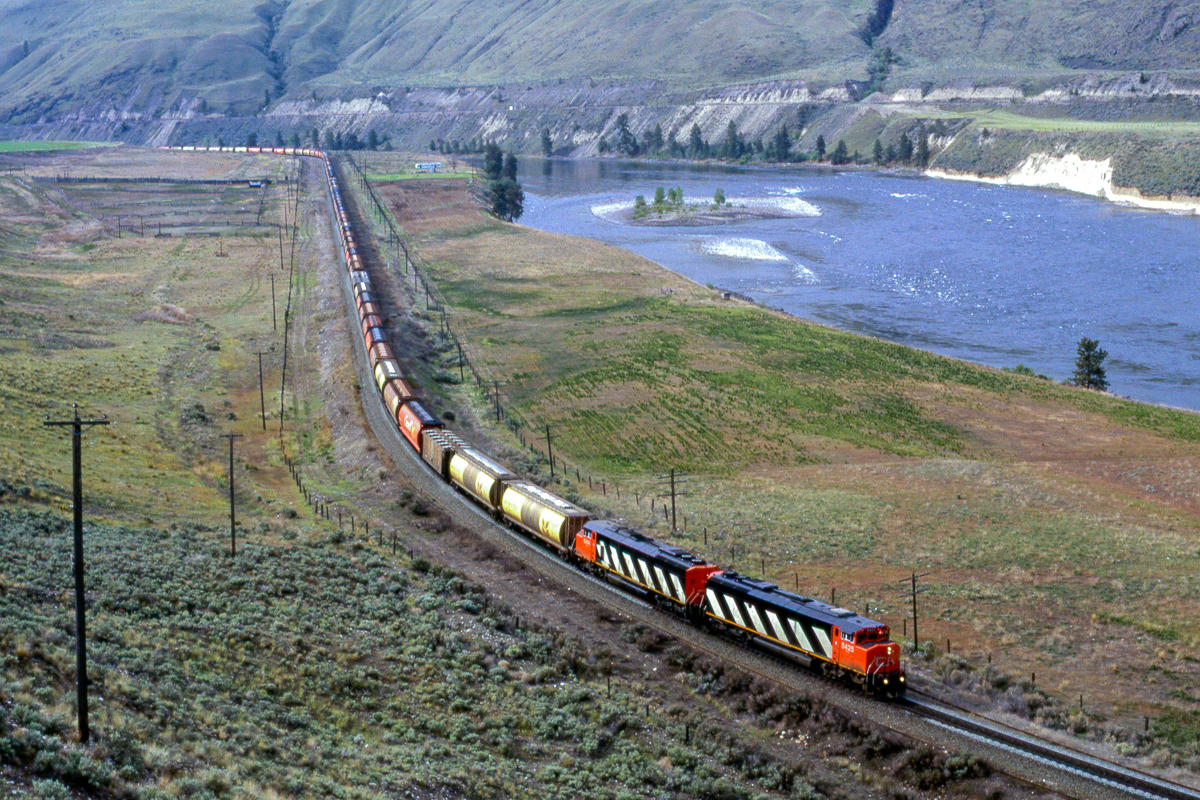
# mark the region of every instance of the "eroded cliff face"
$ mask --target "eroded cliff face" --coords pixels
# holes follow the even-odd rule
[[[556,82],[552,84],[445,88],[379,88],[326,98],[280,101],[260,115],[241,117],[213,113],[197,102],[160,117],[140,118],[131,114],[76,114],[51,123],[0,130],[0,136],[128,141],[153,145],[243,143],[252,132],[263,145],[298,134],[307,145],[313,132],[352,134],[365,141],[371,129],[400,149],[423,151],[433,142],[496,141],[518,153],[541,153],[541,131],[548,130],[556,155],[582,157],[599,156],[601,139],[616,143],[618,119],[624,114],[631,132],[638,137],[658,125],[664,134],[686,144],[693,124],[710,144],[721,145],[732,122],[742,139],[768,141],[785,125],[798,152],[814,150],[817,135],[823,136],[829,151],[841,139],[868,161],[876,138],[888,145],[925,134],[931,150],[930,166],[944,174],[1054,186],[1079,190],[1080,177],[1063,178],[1066,162],[1026,161],[1042,153],[1059,160],[1072,153],[1087,163],[1108,162],[1107,189],[1081,189],[1117,199],[1133,196],[1171,200],[1175,195],[1200,196],[1200,139],[1178,131],[1153,144],[1098,124],[1096,133],[1042,133],[989,129],[986,114],[996,108],[1036,117],[1052,106],[1056,115],[1105,123],[1150,118],[1183,121],[1200,118],[1200,83],[1173,76],[1135,73],[1113,76],[1082,76],[1038,87],[965,81],[902,87],[864,97],[864,83],[851,81],[821,84],[797,79],[735,84],[701,91],[674,92],[659,82]]]

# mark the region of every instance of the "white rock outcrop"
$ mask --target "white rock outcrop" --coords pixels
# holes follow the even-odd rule
[[[1145,208],[1179,213],[1200,214],[1200,198],[1183,200],[1173,199],[1145,198],[1138,191],[1114,186],[1112,160],[1087,160],[1074,153],[1059,156],[1046,153],[1036,153],[1030,155],[1008,174],[1000,177],[988,177],[936,169],[926,171],[932,177],[959,180],[968,180],[999,185],[1024,186],[1064,190],[1098,197],[1115,202]]]

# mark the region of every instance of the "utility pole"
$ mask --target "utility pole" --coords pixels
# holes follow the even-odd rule
[[[86,635],[84,561],[83,544],[81,442],[83,428],[110,424],[106,416],[99,419],[83,420],[79,417],[78,405],[74,404],[73,418],[69,420],[52,421],[47,417],[43,426],[71,426],[72,431],[74,553],[73,557],[76,607],[76,629],[77,637],[76,656],[78,723],[81,743],[88,743],[89,737],[86,658]]]
[[[671,505],[671,518],[672,530],[677,530],[676,502],[676,498],[684,493],[679,490],[679,485],[683,484],[687,482],[686,473],[678,473],[673,467],[668,475],[660,476],[659,480],[667,482],[668,493],[657,495],[662,498],[670,497]]]
[[[675,475],[675,471],[673,467],[670,471],[670,483],[671,505],[672,531],[677,530],[676,519],[676,496]]]
[[[552,479],[554,476],[554,459],[552,450],[551,435],[551,430],[548,423],[546,426],[546,438],[548,454],[550,466],[550,473]]]
[[[236,556],[235,510],[234,458],[233,441],[236,438],[242,438],[242,434],[223,434],[222,438],[229,438],[229,471],[228,475],[229,479],[230,515],[231,543],[231,556]]]
[[[266,430],[265,417],[265,398],[263,373],[262,356],[265,354],[264,351],[255,351],[258,358],[258,363],[260,383],[260,401],[262,421],[262,427],[264,431]]]
[[[274,275],[272,271],[270,275],[271,290],[272,306],[273,330],[277,332],[276,300]]]
[[[900,585],[910,584],[910,589],[907,591],[901,590],[905,594],[911,594],[911,598],[913,621],[913,630],[912,639],[914,652],[919,652],[917,599],[917,595],[928,590],[928,587],[917,589],[917,579],[928,576],[930,573],[917,574],[914,571],[909,579],[903,579]]]

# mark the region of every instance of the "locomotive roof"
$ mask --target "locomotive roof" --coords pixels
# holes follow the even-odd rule
[[[752,578],[732,571],[726,571],[711,576],[708,584],[720,586],[724,590],[732,590],[748,596],[765,605],[778,608],[796,615],[816,620],[825,624],[838,626],[843,632],[852,633],[862,630],[880,627],[884,624],[862,616],[851,610],[835,606],[782,589],[775,584],[765,580]]]
[[[643,552],[650,556],[673,562],[682,570],[690,567],[709,564],[706,560],[680,547],[653,539],[631,528],[609,520],[592,520],[586,527],[600,530],[605,536],[621,541],[637,551]]]

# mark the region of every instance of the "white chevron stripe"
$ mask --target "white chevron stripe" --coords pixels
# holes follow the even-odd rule
[[[736,600],[726,594],[724,598],[728,609],[732,616],[734,622],[741,627],[745,628],[746,624],[736,604]]]
[[[635,565],[631,556],[628,552],[623,552],[622,554],[624,561],[628,568],[627,576],[640,583]]]
[[[664,573],[660,567],[656,566],[654,568],[654,572],[657,578],[659,591],[671,597],[671,588]]]
[[[818,627],[813,630],[824,649],[824,653],[819,653],[829,658],[832,654],[832,648],[830,639],[828,633],[824,630]]]
[[[773,611],[765,610],[767,618],[774,632],[774,637],[782,642],[791,643],[787,635],[785,627],[781,625],[778,617]]]
[[[747,604],[747,611],[754,628],[761,634],[768,637],[771,635],[765,628],[758,612],[758,609],[752,605]]]
[[[709,612],[721,619],[728,619],[724,611],[717,595],[713,589],[709,588],[705,591],[708,602]]]
[[[684,588],[679,579],[678,576],[673,573],[670,575],[671,581],[674,587],[677,598],[683,603],[686,603],[688,599],[685,594]]]
[[[788,621],[792,630],[795,635],[797,642],[801,648],[808,652],[815,652],[813,647],[806,633],[798,620],[789,618]]]

